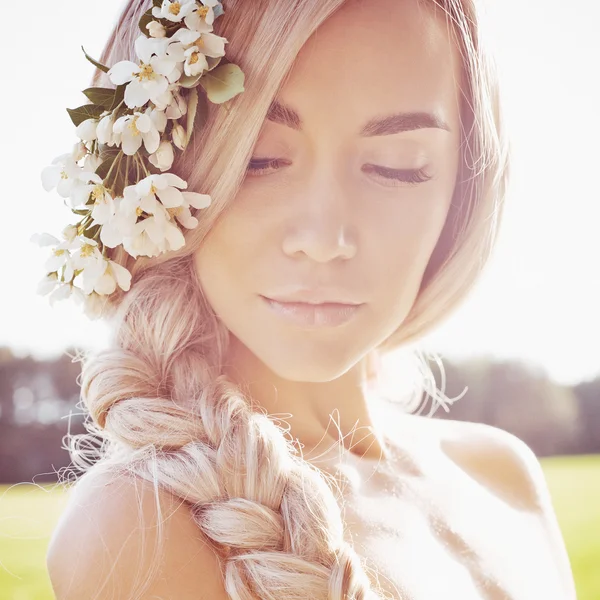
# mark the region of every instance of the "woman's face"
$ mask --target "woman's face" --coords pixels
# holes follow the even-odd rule
[[[460,58],[448,36],[445,19],[419,7],[415,1],[371,0],[368,5],[351,0],[321,26],[302,49],[284,86],[255,146],[251,168],[236,199],[214,226],[195,256],[196,269],[208,300],[231,333],[236,353],[247,353],[282,378],[298,381],[329,381],[346,372],[399,327],[412,307],[424,272],[444,224],[453,193],[459,161],[459,108]],[[303,307],[299,322],[280,313],[266,298],[282,297],[304,287],[314,302],[359,302],[345,322],[336,322],[336,307]],[[385,125],[372,122],[397,113],[416,113],[412,116],[397,116]]]

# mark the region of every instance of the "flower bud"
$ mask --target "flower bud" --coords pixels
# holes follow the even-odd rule
[[[149,33],[152,38],[162,38],[166,37],[166,30],[164,26],[160,23],[156,21],[152,21],[146,25],[147,30],[148,29]]]
[[[72,151],[72,155],[73,159],[77,162],[86,156],[89,152],[84,142],[80,140],[80,141],[74,144]]]
[[[112,114],[109,114],[101,118],[97,127],[97,139],[100,144],[105,144],[109,146],[113,146],[115,142],[115,137],[113,133],[113,121]]]
[[[173,99],[171,103],[166,110],[166,116],[170,119],[178,119],[187,113],[187,105],[186,100],[178,93],[173,94]]]
[[[97,139],[97,132],[98,120],[93,118],[85,120],[77,126],[76,130],[76,134],[81,140],[86,141],[92,141]]]
[[[163,172],[171,168],[174,160],[174,152],[172,144],[167,140],[161,142],[160,146],[155,153],[149,156],[149,161]]]
[[[62,230],[62,234],[65,240],[71,242],[76,238],[77,234],[77,228],[75,225],[69,224]]]
[[[173,142],[180,150],[184,150],[187,145],[187,135],[185,130],[179,123],[173,127],[172,132],[172,136]]]

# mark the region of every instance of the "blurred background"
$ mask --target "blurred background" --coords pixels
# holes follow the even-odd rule
[[[447,413],[440,408],[432,417],[482,422],[513,432],[535,450],[544,470],[569,554],[580,600],[600,599],[600,280],[600,196],[595,178],[600,162],[600,78],[600,39],[597,35],[600,7],[589,0],[485,0],[484,13],[487,38],[495,50],[504,88],[504,100],[512,138],[513,174],[499,243],[487,272],[467,302],[421,345],[424,350],[441,353],[445,372],[445,393],[452,397],[469,390]],[[83,413],[77,405],[79,364],[71,360],[77,349],[102,348],[109,340],[104,325],[86,320],[70,302],[49,307],[47,299],[35,294],[46,252],[28,241],[32,233],[46,231],[57,235],[72,215],[57,194],[43,191],[39,174],[58,155],[69,151],[77,139],[65,108],[83,105],[93,67],[86,61],[80,47],[98,59],[122,0],[62,0],[58,2],[31,0],[12,12],[11,23],[0,39],[4,79],[0,101],[3,131],[0,170],[3,197],[0,224],[0,268],[3,276],[0,309],[0,600],[45,600],[53,597],[43,562],[48,541],[66,499],[56,475],[71,464],[62,440],[66,434],[83,433]],[[403,385],[402,359],[398,355],[395,385]],[[443,375],[433,363],[439,387]]]

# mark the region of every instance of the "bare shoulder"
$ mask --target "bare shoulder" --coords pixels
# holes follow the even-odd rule
[[[46,557],[47,568],[57,600],[65,600],[86,598],[91,600],[148,598],[167,600],[227,599],[219,560],[192,519],[187,503],[160,489],[157,499],[153,485],[140,479],[99,472],[86,474],[70,491],[69,501],[52,535]],[[159,546],[158,521],[162,522],[163,538],[162,552]]]
[[[556,514],[553,505],[550,492],[541,464],[534,451],[519,437],[503,429],[485,424],[479,423],[444,420],[438,419],[435,425],[439,436],[440,446],[447,455],[479,482],[489,487],[498,495],[503,496],[507,502],[520,511],[528,511],[533,517],[534,527],[540,532],[544,541],[551,550],[555,567],[560,574],[565,593],[565,598],[576,599],[576,591],[570,561]]]

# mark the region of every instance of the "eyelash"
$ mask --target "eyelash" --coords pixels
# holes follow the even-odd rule
[[[433,178],[425,172],[424,168],[418,169],[394,169],[372,165],[369,165],[370,168],[383,178],[387,180],[394,180],[413,185],[417,185],[428,181]],[[278,159],[274,159],[266,158],[262,159],[251,160],[248,164],[247,171],[257,175],[264,174],[270,168],[274,168],[282,162]],[[401,187],[394,184],[390,187]],[[262,166],[257,168],[257,164]]]

